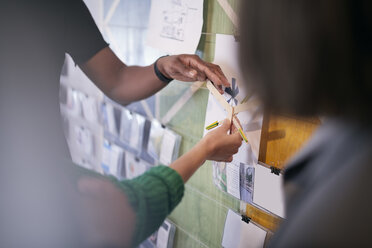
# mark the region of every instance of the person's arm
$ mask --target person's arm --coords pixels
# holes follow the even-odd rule
[[[109,47],[105,47],[86,62],[80,65],[85,74],[110,98],[124,105],[136,101],[146,98],[154,94],[167,85],[167,84],[159,80],[155,73],[153,64],[145,67],[137,66],[127,66],[117,57]],[[228,87],[229,83],[223,73],[219,66],[203,61],[196,55],[176,55],[174,56],[168,56],[160,58],[157,62],[158,69],[165,77],[187,82],[198,81],[203,81],[207,78],[211,80],[218,87],[223,85]]]
[[[222,126],[214,131],[209,133],[196,145],[187,153],[171,164],[170,167],[179,173],[184,181],[185,183],[189,179],[200,166],[207,160],[230,162],[233,160],[233,154],[237,153],[242,143],[241,135],[233,128],[233,134],[229,135],[228,133],[231,127],[229,120],[225,120]]]
[[[127,196],[136,212],[137,223],[132,245],[137,245],[159,228],[164,219],[169,215],[182,199],[184,191],[184,185],[199,167],[207,160],[231,162],[233,154],[237,153],[242,141],[241,137],[237,131],[233,134],[228,134],[231,126],[229,121],[226,119],[222,126],[206,135],[197,145],[170,165],[170,167],[164,166],[157,166],[143,175],[131,180],[125,180],[119,183],[119,185]]]
[[[107,179],[97,178],[93,178],[85,176],[78,181],[80,191],[87,200],[86,207],[84,213],[87,217],[89,229],[86,236],[92,241],[88,244],[107,244],[130,247],[135,247],[155,231],[156,231],[164,220],[180,202],[184,193],[184,184],[192,175],[206,160],[210,160],[231,162],[233,154],[237,152],[242,142],[240,135],[237,132],[233,134],[228,134],[230,127],[229,121],[225,121],[223,125],[207,135],[192,149],[169,166],[158,166],[153,168],[144,174],[131,180],[118,181],[117,179],[111,177],[112,184]]]

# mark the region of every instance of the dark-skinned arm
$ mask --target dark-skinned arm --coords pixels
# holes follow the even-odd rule
[[[86,75],[110,98],[124,105],[146,98],[154,94],[166,86],[167,84],[159,80],[154,71],[154,65],[144,66],[127,66],[117,57],[108,46],[100,51],[85,63],[80,66]],[[185,82],[202,81],[209,79],[221,90],[221,86],[230,86],[219,66],[203,61],[196,55],[175,55],[160,58],[157,62],[158,69],[164,76]]]

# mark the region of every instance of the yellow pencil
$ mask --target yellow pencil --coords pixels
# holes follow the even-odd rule
[[[216,121],[206,127],[206,130],[210,130],[218,126],[223,122],[220,121]]]
[[[242,129],[239,128],[238,130],[243,140],[247,143],[248,143],[248,140],[245,134],[242,130]]]
[[[233,123],[238,130],[238,131],[242,138],[244,142],[248,143],[248,140],[245,134],[240,126],[241,125],[238,125],[234,120]],[[210,130],[216,127],[217,127],[223,123],[223,121],[216,121],[212,123],[206,127],[206,130]]]

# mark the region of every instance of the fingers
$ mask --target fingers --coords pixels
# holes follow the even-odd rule
[[[238,127],[237,129],[236,125],[232,125],[232,128],[231,133],[235,133],[238,132]],[[239,122],[237,123],[241,126],[240,120],[238,118],[234,117],[234,121]]]
[[[228,144],[238,148],[241,146],[242,142],[242,138],[239,132],[237,132],[237,131],[231,134],[227,134],[228,130],[229,131],[231,127],[232,126],[235,126],[230,124],[232,124],[229,119],[225,119],[222,124],[216,131],[218,130],[226,134],[226,138],[225,142]],[[234,127],[235,129],[236,131],[236,128]],[[220,135],[222,134],[217,134]],[[224,136],[219,136],[222,137]]]
[[[178,60],[174,62],[174,63],[172,66],[171,77],[178,80],[183,81],[194,81],[198,80],[199,74],[197,70],[188,67]]]
[[[234,134],[237,132],[238,132],[238,130],[235,125],[231,125],[231,133]]]
[[[233,160],[233,156],[231,156],[227,158],[225,162],[232,162]]]
[[[229,129],[230,131],[231,123],[229,119],[225,119],[222,124],[220,128],[222,131],[227,132]]]
[[[219,86],[224,86],[229,87],[230,85],[224,74],[219,66],[211,63],[208,63],[200,59],[198,56],[194,55],[180,55],[179,58],[185,65],[190,67],[193,68],[198,71],[203,78],[207,78],[211,80],[215,85],[218,90],[222,93],[223,93],[221,87]]]
[[[243,141],[241,136],[239,132],[237,132],[231,135],[230,136],[231,142],[239,146],[240,147],[242,143],[242,141]]]
[[[233,160],[233,156],[231,155],[232,156],[227,156],[224,158],[219,159],[218,162],[224,162],[231,163]]]
[[[198,72],[197,75],[197,80],[200,81],[206,81],[207,78],[205,74],[200,72]]]
[[[237,153],[239,149],[242,144],[242,139],[240,135],[240,133],[235,133],[227,136],[225,143],[226,142],[231,147],[232,151],[232,152]]]
[[[222,82],[222,85],[226,87],[230,87],[231,86],[229,82],[226,77],[222,71],[221,67],[219,65],[211,64],[213,63],[208,63],[210,66],[215,68],[215,73],[218,74]]]

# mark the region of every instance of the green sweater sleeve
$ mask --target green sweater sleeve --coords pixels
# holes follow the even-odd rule
[[[136,214],[136,226],[132,242],[132,246],[134,247],[138,245],[160,227],[164,220],[180,202],[184,193],[184,184],[180,175],[174,170],[166,166],[157,166],[140,176],[131,180],[118,181],[118,180],[112,177],[111,179],[126,195],[132,207]]]

